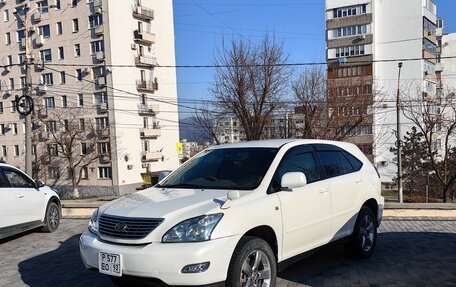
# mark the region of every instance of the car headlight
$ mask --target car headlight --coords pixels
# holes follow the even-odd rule
[[[93,213],[90,220],[88,229],[94,234],[97,235],[99,235],[98,226],[99,215],[99,211],[98,209],[93,212]]]
[[[222,213],[217,213],[219,214],[205,215],[189,219],[181,222],[166,232],[161,241],[167,243],[174,242],[194,242],[205,241],[210,239],[211,234],[215,227],[221,219],[223,215]]]

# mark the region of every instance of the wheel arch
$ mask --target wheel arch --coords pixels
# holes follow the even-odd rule
[[[267,225],[263,225],[252,228],[243,234],[243,237],[247,236],[256,237],[264,240],[270,246],[273,251],[276,261],[277,262],[278,262],[279,256],[279,248],[278,243],[277,236],[273,228]]]
[[[377,219],[378,211],[378,203],[376,199],[372,198],[370,198],[363,203],[362,207],[367,207],[371,209],[374,214],[375,218],[376,219]],[[376,220],[375,220],[376,222],[378,221]]]

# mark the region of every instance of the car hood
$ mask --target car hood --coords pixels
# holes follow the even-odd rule
[[[150,188],[120,198],[104,205],[100,209],[101,213],[125,217],[167,218],[182,214],[185,220],[189,216],[198,216],[209,212],[214,209],[219,210],[226,199],[227,190],[211,190],[189,189]]]

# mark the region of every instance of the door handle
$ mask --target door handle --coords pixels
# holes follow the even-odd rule
[[[330,190],[327,188],[323,188],[319,190],[319,193],[322,194],[326,193]]]
[[[356,178],[355,183],[362,183],[363,181],[363,179],[357,179]]]
[[[17,198],[24,198],[24,195],[23,194],[19,194],[18,193]]]

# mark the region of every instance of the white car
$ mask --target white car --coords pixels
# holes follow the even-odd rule
[[[271,140],[216,146],[201,152],[165,178],[156,186],[113,201],[102,206],[93,214],[88,229],[80,238],[80,251],[85,266],[111,276],[120,285],[129,283],[127,279],[152,279],[171,285],[197,286],[202,285],[241,286],[275,286],[277,271],[318,247],[343,238],[348,239],[354,253],[360,257],[365,258],[371,255],[376,246],[377,232],[382,216],[384,200],[381,195],[379,175],[372,164],[355,145],[347,143],[315,140]]]
[[[0,239],[29,230],[40,227],[46,232],[53,232],[58,228],[60,220],[61,208],[59,196],[49,187],[45,186],[41,181],[36,181],[20,170],[10,165],[0,163]]]

